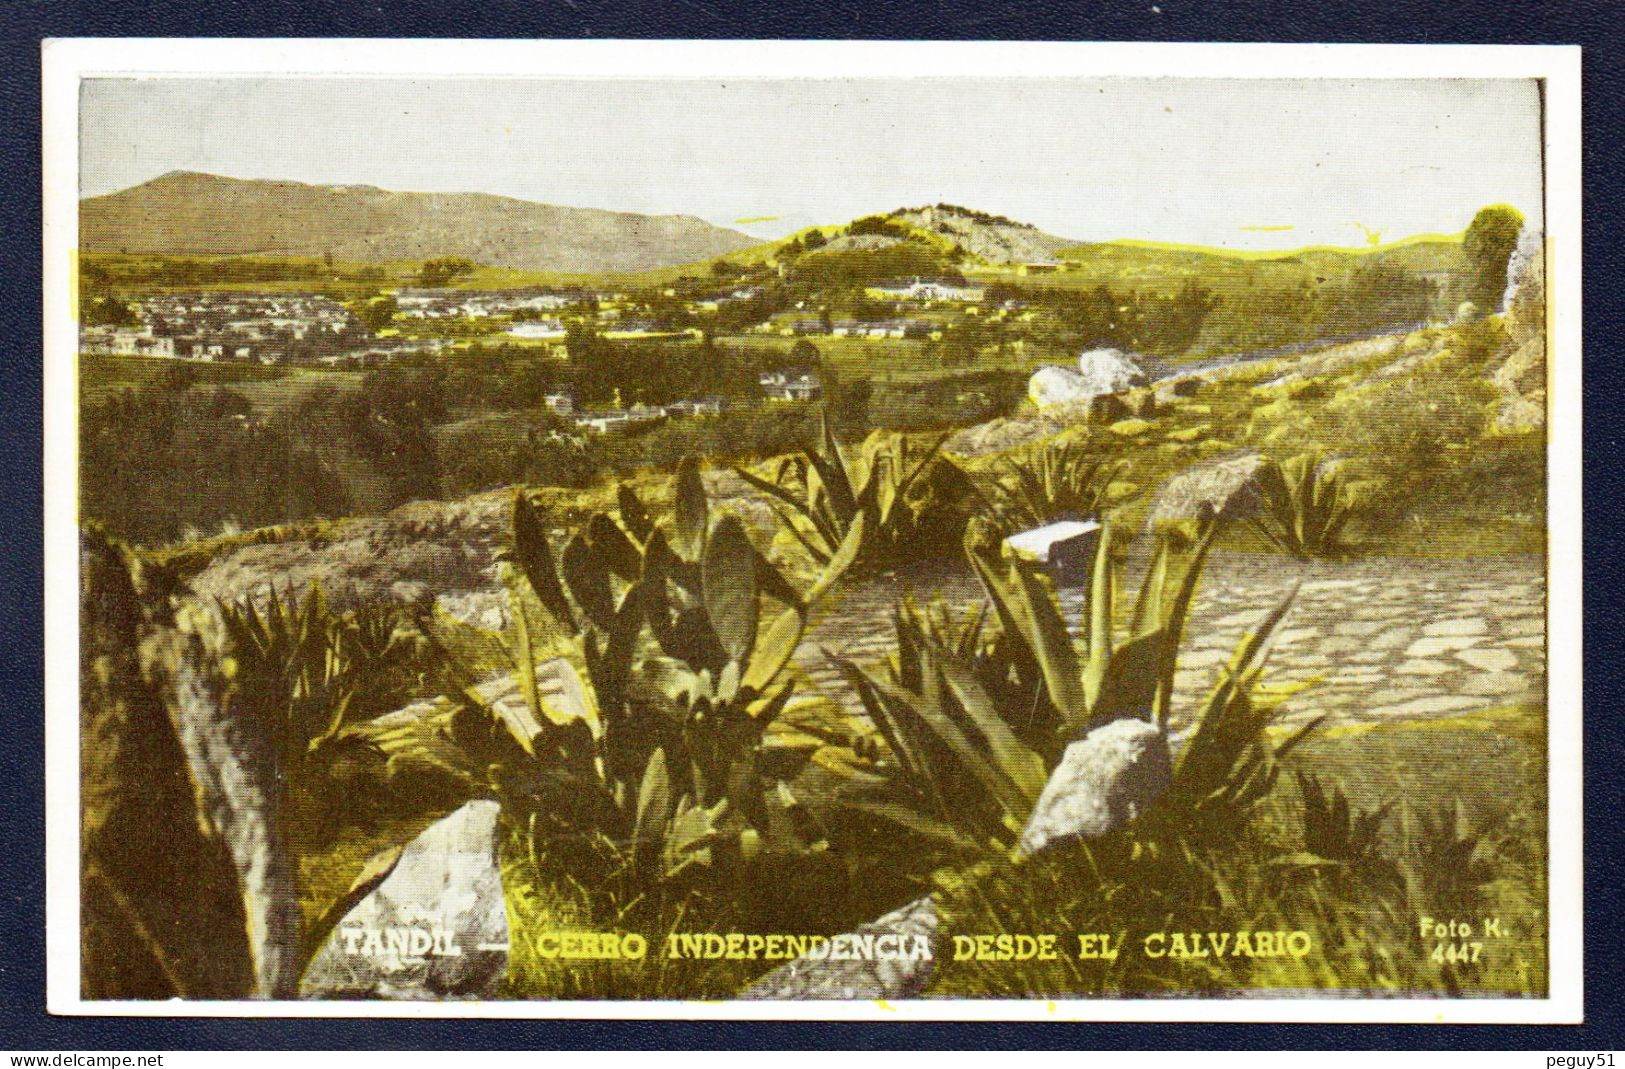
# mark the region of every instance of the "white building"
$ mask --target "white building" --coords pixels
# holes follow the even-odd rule
[[[765,397],[771,400],[794,401],[809,401],[818,399],[821,395],[821,382],[816,375],[806,372],[788,372],[778,371],[762,373],[759,377],[759,384]]]
[[[507,332],[508,336],[524,339],[564,339],[567,334],[565,326],[557,320],[536,320],[519,322],[512,325]]]
[[[986,291],[982,287],[965,286],[938,280],[926,280],[917,278],[907,285],[870,287],[867,291],[868,295],[881,299],[901,300],[918,302],[947,301],[977,303],[983,300]]]
[[[176,354],[173,338],[154,335],[150,327],[134,328],[86,327],[81,332],[80,348],[85,352],[109,355],[135,355],[173,358]]]

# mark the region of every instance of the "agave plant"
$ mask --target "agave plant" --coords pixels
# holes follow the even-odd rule
[[[270,592],[263,602],[217,603],[230,686],[228,701],[248,716],[270,725],[278,748],[279,791],[277,801],[288,844],[295,856],[309,855],[326,846],[342,827],[375,818],[388,797],[383,789],[390,774],[387,754],[366,723],[422,693],[433,693],[445,664],[419,613],[386,605],[334,611],[318,583],[312,583],[303,598]],[[348,892],[327,903],[321,915],[304,919],[295,958],[295,977],[313,960],[346,912],[390,874],[405,844],[376,857],[359,873]]]
[[[1357,515],[1369,483],[1350,479],[1342,462],[1327,459],[1317,452],[1305,452],[1278,464],[1272,461],[1259,471],[1259,508],[1249,521],[1267,539],[1282,550],[1300,558],[1340,556],[1350,549],[1342,535],[1349,521]]]
[[[250,599],[237,603],[216,602],[236,676],[238,700],[254,714],[278,720],[283,775],[296,781],[329,765],[342,744],[367,745],[349,728],[405,703],[433,669],[433,651],[417,621],[394,607],[368,607],[342,612],[333,610],[319,584],[312,582],[302,600],[294,596],[279,597],[273,589],[259,608]]]
[[[861,572],[881,570],[920,556],[927,543],[937,542],[950,530],[956,537],[963,524],[962,501],[977,490],[963,471],[939,455],[947,434],[922,450],[912,446],[903,434],[877,431],[850,457],[835,440],[826,411],[821,418],[821,448],[782,459],[773,479],[765,479],[739,466],[734,469],[748,484],[767,495],[779,521],[819,566],[828,568],[854,530],[862,530],[852,567]]]
[[[1075,644],[1052,587],[1031,561],[996,557],[988,529],[973,524],[964,543],[993,610],[994,628],[900,605],[894,620],[900,647],[883,675],[833,657],[888,747],[847,803],[954,846],[982,845],[1012,851],[1044,784],[1069,743],[1103,723],[1134,715],[1168,731],[1180,642],[1201,571],[1220,522],[1214,517],[1194,525],[1163,525],[1129,618],[1128,638],[1115,635],[1115,568],[1110,528],[1102,531],[1086,601],[1082,651]],[[1317,722],[1275,745],[1267,732],[1282,697],[1259,687],[1268,638],[1293,601],[1290,594],[1241,642],[1227,669],[1196,713],[1161,811],[1186,824],[1222,814],[1236,816],[1258,802],[1276,783],[1282,759]]]
[[[1013,848],[1046,781],[1068,743],[1100,725],[1123,717],[1142,717],[1168,729],[1179,644],[1199,576],[1217,531],[1218,519],[1207,519],[1191,529],[1165,524],[1130,617],[1129,637],[1119,641],[1114,629],[1115,572],[1110,529],[1102,531],[1088,596],[1084,649],[1077,649],[1048,581],[1030,561],[996,558],[987,529],[974,526],[966,538],[968,555],[984,585],[998,627],[986,630],[978,619],[956,625],[939,612],[932,618],[905,604],[895,615],[899,651],[883,674],[866,670],[846,659],[831,658],[855,690],[890,751],[845,802],[950,845]],[[1275,782],[1281,757],[1303,734],[1276,748],[1267,743],[1265,730],[1278,702],[1257,693],[1266,638],[1286,612],[1290,596],[1236,650],[1229,669],[1196,716],[1194,728],[1176,766],[1171,808],[1189,815],[1238,810],[1256,802]]]
[[[1156,531],[1156,545],[1132,610],[1128,637],[1119,642],[1114,626],[1117,596],[1116,542],[1111,524],[1102,525],[1086,595],[1082,652],[1076,648],[1049,580],[1035,563],[998,553],[996,534],[977,524],[967,534],[967,554],[987,594],[1003,633],[1011,637],[1012,676],[1035,676],[1042,681],[1041,701],[1046,703],[1056,730],[1069,737],[1123,716],[1144,717],[1166,728],[1171,704],[1177,653],[1199,577],[1218,530],[1219,520],[1210,518],[1191,524],[1161,524]]]
[[[995,486],[995,508],[1007,528],[1026,528],[1064,519],[1082,519],[1097,516],[1110,501],[1110,488],[1126,467],[1125,461],[1112,462],[1094,455],[1078,441],[1053,440],[1021,464],[1006,463],[1006,477]]]
[[[1483,886],[1495,878],[1497,845],[1486,827],[1476,827],[1459,797],[1453,803],[1415,813],[1404,811],[1405,838],[1412,848],[1405,876],[1408,895],[1416,909],[1468,911],[1473,908]]]
[[[849,808],[877,815],[947,846],[1010,848],[1018,838],[1046,780],[1049,768],[1038,752],[1020,739],[966,662],[928,641],[907,647],[893,664],[890,679],[869,672],[844,659],[833,659],[853,687],[888,748],[886,757],[876,762],[876,774],[859,781],[842,800]]]
[[[1379,852],[1382,826],[1393,803],[1386,803],[1371,812],[1357,808],[1336,784],[1327,785],[1311,773],[1298,772],[1296,777],[1303,806],[1303,837],[1305,850],[1318,857],[1345,864],[1360,865]]]
[[[1319,726],[1325,717],[1314,717],[1276,741],[1270,731],[1280,706],[1291,690],[1269,690],[1260,685],[1270,636],[1288,610],[1296,594],[1295,586],[1254,630],[1242,638],[1202,707],[1174,763],[1171,787],[1163,799],[1162,811],[1189,826],[1205,824],[1236,826],[1249,811],[1272,792],[1286,757]]]
[[[462,685],[446,735],[488,775],[506,807],[528,830],[533,849],[545,849],[621,903],[664,881],[748,863],[763,851],[817,850],[822,835],[787,783],[809,754],[776,747],[766,736],[793,692],[785,669],[806,627],[808,609],[851,560],[864,533],[861,520],[809,590],[801,594],[751,543],[737,516],[712,516],[696,463],[685,459],[677,471],[674,516],[658,524],[631,488],[620,487],[620,521],[597,513],[554,554],[540,509],[522,492],[515,497],[513,563],[517,566],[512,657],[525,710],[491,706],[472,686]],[[571,649],[538,665],[538,650],[521,590],[531,589]]]

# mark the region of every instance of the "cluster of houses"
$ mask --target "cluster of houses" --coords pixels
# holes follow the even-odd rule
[[[762,292],[761,287],[752,286],[736,289],[728,293],[701,298],[694,303],[694,307],[700,311],[714,312],[720,310],[723,306],[732,302],[751,300],[761,296]],[[675,296],[677,292],[673,289],[667,291],[667,296]]]
[[[365,346],[334,353],[324,354],[316,358],[316,362],[329,367],[374,367],[407,355],[432,353],[450,347],[452,343],[448,338],[374,337]]]
[[[624,430],[670,418],[718,415],[724,411],[726,402],[720,397],[686,399],[663,405],[640,404],[603,410],[577,410],[573,394],[561,391],[547,394],[543,401],[549,410],[569,420],[580,430],[600,434]],[[798,370],[763,372],[758,379],[764,398],[776,401],[814,401],[822,395],[820,378],[814,372]]]
[[[774,334],[786,337],[820,336],[878,339],[928,338],[939,341],[943,334],[942,324],[929,321],[900,319],[866,320],[841,319],[830,320],[801,318],[766,322],[754,327],[755,333]]]
[[[372,366],[411,352],[430,352],[447,345],[445,340],[374,336],[345,306],[332,298],[305,294],[198,293],[157,295],[139,301],[140,326],[84,326],[80,338],[80,350],[89,353],[162,357],[206,361],[233,361],[279,364],[299,363],[335,366]]]
[[[155,335],[150,326],[135,327],[87,326],[81,331],[80,348],[83,352],[104,355],[130,355],[164,357],[176,357],[175,340],[171,337]]]
[[[811,401],[819,399],[822,394],[821,381],[815,373],[804,371],[781,371],[762,372],[758,380],[763,396],[770,400],[787,401]]]
[[[575,425],[582,430],[599,434],[628,429],[670,418],[716,415],[723,411],[725,403],[720,397],[694,398],[663,405],[636,405],[626,408],[573,413],[572,418]],[[548,397],[548,407],[559,412],[561,408],[554,403],[554,396]]]
[[[560,310],[584,299],[584,294],[572,292],[541,292],[463,291],[446,289],[404,288],[395,295],[399,316],[416,319],[485,318],[497,316],[533,315]]]
[[[453,343],[450,337],[404,337],[387,330],[376,336],[337,300],[313,294],[217,293],[156,295],[140,302],[140,327],[86,327],[80,342],[86,352],[206,360],[369,366],[409,353],[433,351]],[[406,322],[507,319],[506,336],[519,340],[561,343],[567,336],[567,317],[588,311],[594,328],[611,340],[678,338],[701,333],[695,328],[680,330],[648,317],[648,309],[626,294],[580,290],[469,291],[441,288],[406,287],[393,294],[401,335],[441,334],[446,332],[406,328]],[[941,339],[943,323],[920,315],[881,319],[775,318],[751,328],[754,332],[790,337],[807,335],[871,339]],[[869,297],[923,306],[952,301],[975,315],[986,292],[980,287],[934,278],[911,278],[869,287]],[[761,287],[746,284],[688,300],[691,310],[705,312],[762,296]]]
[[[866,295],[874,299],[929,303],[936,302],[979,303],[985,298],[985,288],[961,284],[941,279],[923,279],[917,277],[907,282],[896,281],[866,288]]]
[[[521,339],[534,340],[563,340],[567,335],[567,329],[562,321],[555,319],[538,319],[516,322],[506,332],[508,336]]]

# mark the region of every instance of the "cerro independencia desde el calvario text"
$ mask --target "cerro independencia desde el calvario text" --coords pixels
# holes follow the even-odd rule
[[[532,945],[539,958],[559,960],[639,960],[654,954],[673,959],[774,960],[893,961],[928,960],[946,955],[955,960],[1013,961],[1056,960],[1063,956],[1114,961],[1126,947],[1152,959],[1193,959],[1227,957],[1268,958],[1306,958],[1313,950],[1313,936],[1302,930],[1213,932],[1152,932],[1132,941],[1126,934],[1093,933],[1064,936],[1053,934],[956,934],[935,939],[925,934],[851,933],[830,936],[818,935],[741,933],[669,933],[653,947],[649,939],[637,933],[545,932],[531,938]]]

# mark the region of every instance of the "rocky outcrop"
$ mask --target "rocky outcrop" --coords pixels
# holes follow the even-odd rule
[[[1491,381],[1502,394],[1495,421],[1495,429],[1503,434],[1538,429],[1544,425],[1546,410],[1546,352],[1543,338],[1534,337],[1513,348],[1502,364],[1491,374]]]
[[[1521,300],[1528,296],[1532,285],[1541,291],[1540,298],[1544,298],[1544,276],[1545,244],[1544,232],[1526,225],[1520,230],[1517,242],[1509,257],[1506,286],[1501,299],[1501,310],[1513,313]]]
[[[1259,477],[1268,460],[1256,452],[1243,452],[1229,457],[1219,457],[1192,465],[1167,480],[1157,494],[1148,515],[1148,526],[1162,522],[1197,519],[1210,514],[1233,518],[1249,515],[1259,506]]]
[[[423,602],[432,596],[455,596],[464,592],[497,588],[491,570],[498,549],[506,542],[512,500],[507,492],[481,494],[457,502],[416,502],[383,516],[339,521],[308,537],[275,538],[223,550],[191,581],[191,590],[205,601],[253,598],[263,602],[274,588],[279,597],[302,593],[314,582],[319,582],[330,605],[339,610],[377,603]]]
[[[1164,405],[1173,404],[1180,400],[1196,396],[1200,391],[1206,379],[1201,373],[1193,373],[1159,380],[1154,386],[1154,396],[1157,403]]]
[[[1092,395],[1121,392],[1147,383],[1148,377],[1146,370],[1147,358],[1113,348],[1100,348],[1082,352],[1078,358],[1079,372]]]
[[[1092,419],[1090,401],[1058,405],[1010,418],[999,418],[962,430],[949,439],[945,447],[950,452],[967,457],[1005,451],[1046,439]]]
[[[1491,373],[1491,380],[1501,394],[1501,402],[1495,423],[1496,430],[1502,433],[1513,433],[1544,427],[1546,411],[1546,320],[1543,243],[1540,234],[1526,229],[1512,258],[1505,302],[1509,338],[1507,358]]]
[[[300,994],[313,998],[384,998],[410,1000],[489,999],[499,994],[507,972],[509,933],[498,855],[499,804],[493,800],[471,801],[423,832],[405,848],[389,876],[340,920],[305,972]]]
[[[1062,250],[1078,244],[1073,240],[1044,233],[1028,225],[971,212],[951,205],[936,205],[922,208],[899,211],[892,216],[899,221],[943,236],[973,256],[992,263],[1014,264],[1052,261]]]
[[[179,630],[171,614],[162,576],[154,577],[135,557],[91,530],[80,535],[80,650],[80,994],[90,999],[242,998],[275,993],[281,971],[276,956],[265,953],[265,904],[248,901],[238,877],[240,863],[257,852],[231,837],[246,831],[222,805],[225,796],[198,769],[201,752],[208,748],[189,709],[193,693],[208,700],[210,724],[218,719],[217,677],[200,675],[195,665],[199,637]],[[250,905],[257,942],[250,943]],[[221,775],[243,772],[235,763]],[[184,680],[178,701],[175,678]]]
[[[1090,401],[1099,391],[1091,390],[1081,374],[1066,368],[1052,365],[1039,368],[1029,379],[1028,396],[1036,406],[1042,409],[1061,405]]]
[[[851,252],[870,252],[892,248],[902,243],[902,239],[892,236],[873,234],[862,234],[858,235],[842,234],[831,239],[823,246],[812,254]]]

